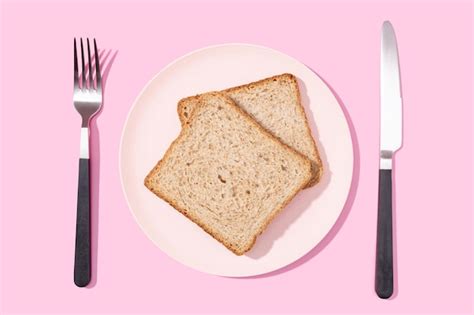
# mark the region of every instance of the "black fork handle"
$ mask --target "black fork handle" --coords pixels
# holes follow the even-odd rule
[[[90,186],[89,159],[81,158],[79,162],[78,197],[77,202],[76,237],[75,246],[74,280],[74,283],[79,287],[85,287],[91,281],[91,263],[90,218]]]

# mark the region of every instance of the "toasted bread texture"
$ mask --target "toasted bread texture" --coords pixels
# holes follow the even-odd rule
[[[312,135],[304,109],[301,103],[300,93],[296,76],[286,73],[248,84],[224,90],[223,92],[260,124],[271,133],[285,143],[310,159],[312,163],[312,178],[307,187],[310,187],[319,182],[323,172],[323,167],[316,143]],[[199,101],[200,94],[182,99],[178,104],[178,112],[180,120],[183,125],[187,122]]]
[[[223,93],[214,92],[201,95],[190,117],[184,125],[178,137],[171,145],[164,156],[145,178],[145,186],[195,223],[237,255],[241,255],[251,249],[257,238],[271,221],[311,179],[311,163],[309,159],[283,143],[263,128]]]

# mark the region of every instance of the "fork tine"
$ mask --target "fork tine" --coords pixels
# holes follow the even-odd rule
[[[95,37],[94,40],[94,52],[95,56],[96,74],[97,86],[97,90],[100,91],[102,90],[101,79],[100,65],[99,56],[98,52]]]
[[[85,62],[84,53],[82,37],[80,41],[81,46],[81,50],[82,68],[82,82],[81,88],[84,89],[86,88],[85,83]]]
[[[78,68],[77,51],[76,42],[76,38],[74,38],[74,87],[75,89],[79,87],[79,81]]]
[[[88,69],[87,84],[89,89],[93,89],[93,83],[92,72],[92,68],[91,61],[92,63],[91,56],[89,41],[89,38],[87,38],[87,42],[88,58]]]

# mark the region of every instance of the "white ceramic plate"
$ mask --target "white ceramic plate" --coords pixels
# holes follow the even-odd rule
[[[120,167],[123,189],[131,211],[142,230],[160,249],[179,262],[197,270],[211,274],[227,276],[249,276],[267,273],[283,267],[302,257],[319,243],[335,223],[343,208],[349,192],[353,170],[353,151],[351,137],[346,119],[335,97],[323,81],[302,63],[282,53],[265,47],[243,44],[229,44],[209,47],[195,51],[176,60],[155,76],[146,86],[135,101],[124,127],[120,151]],[[143,183],[146,175],[162,156],[181,129],[176,109],[178,100],[184,97],[207,91],[218,90],[254,81],[285,72],[292,73],[298,78],[303,102],[313,134],[319,146],[325,170],[322,180],[317,186],[302,191],[279,216],[275,219],[258,239],[253,249],[244,256],[236,256],[176,210],[147,190]]]

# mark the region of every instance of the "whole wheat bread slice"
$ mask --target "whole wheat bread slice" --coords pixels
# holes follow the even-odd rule
[[[294,75],[286,73],[248,84],[228,89],[221,91],[224,93],[249,114],[260,124],[283,142],[310,159],[312,163],[312,178],[306,187],[310,187],[318,183],[322,175],[323,167],[317,147],[312,135],[304,109],[301,103],[299,90],[297,81]],[[178,114],[183,126],[191,116],[194,109],[198,103],[200,95],[183,98],[178,104]]]
[[[183,127],[178,137],[171,145],[164,156],[145,178],[146,187],[194,222],[236,254],[241,255],[251,249],[257,237],[266,227],[272,219],[311,179],[311,162],[302,155],[281,142],[265,130],[229,98],[221,93],[209,93],[201,96],[192,116]]]

